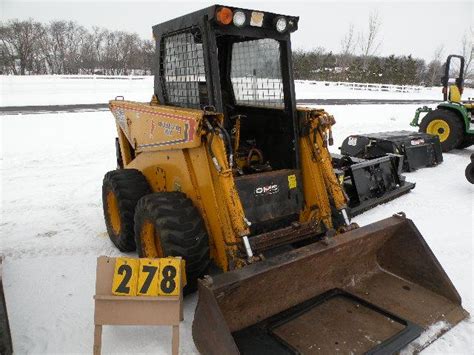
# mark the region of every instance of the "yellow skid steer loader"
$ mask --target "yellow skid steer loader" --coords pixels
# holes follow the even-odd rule
[[[444,332],[468,316],[458,294],[413,223],[401,214],[361,228],[349,221],[345,194],[333,170],[327,146],[331,143],[334,118],[322,109],[296,108],[289,34],[297,30],[298,18],[265,12],[216,5],[152,27],[156,42],[155,91],[150,103],[140,103],[116,99],[110,102],[110,108],[116,119],[118,135],[116,142],[118,169],[106,174],[103,183],[103,201],[106,226],[112,242],[122,251],[138,250],[140,257],[182,256],[186,261],[187,293],[197,289],[199,298],[193,325],[193,337],[198,350],[205,354],[269,353],[276,354],[349,352],[354,353],[392,353],[405,347],[435,323]],[[211,264],[224,272],[211,277],[206,275]]]

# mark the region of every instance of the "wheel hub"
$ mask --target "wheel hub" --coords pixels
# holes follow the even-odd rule
[[[427,132],[428,134],[437,135],[439,138],[441,143],[447,140],[450,134],[450,129],[449,125],[445,120],[441,119],[435,119],[429,123],[427,128]]]
[[[120,216],[117,199],[113,191],[109,191],[107,194],[107,210],[110,222],[115,235],[119,234],[121,230],[121,223]]]
[[[159,258],[164,256],[162,251],[160,237],[156,232],[154,225],[151,221],[147,220],[143,224],[140,231],[140,238],[143,250],[144,256],[150,258]]]

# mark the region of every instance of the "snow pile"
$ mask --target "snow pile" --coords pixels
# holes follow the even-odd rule
[[[96,259],[100,255],[122,256],[112,245],[107,236],[102,214],[101,184],[104,173],[115,168],[114,138],[116,133],[112,115],[108,112],[77,113],[10,116],[2,116],[2,218],[0,226],[1,238],[0,252],[5,255],[4,284],[15,351],[19,353],[91,353],[93,340],[93,301]],[[408,180],[418,184],[410,193],[358,216],[356,222],[363,225],[385,218],[399,211],[405,211],[418,227],[461,295],[465,309],[473,313],[473,200],[474,187],[464,179],[464,170],[474,149],[472,148],[443,155],[445,160],[440,166],[406,174]],[[410,129],[409,122],[417,105],[326,106],[329,112],[335,115],[337,123],[334,128],[336,143],[331,149],[336,152],[343,139],[350,134],[392,130]],[[105,327],[103,334],[103,353],[171,353],[171,329],[167,327]],[[474,354],[473,336],[474,328],[472,320],[463,322],[426,349],[425,354]],[[197,353],[192,340],[191,327],[197,297],[194,295],[185,299],[184,321],[181,326],[181,352],[188,354]]]

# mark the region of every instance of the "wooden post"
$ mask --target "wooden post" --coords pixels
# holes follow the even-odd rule
[[[179,325],[175,326],[172,327],[172,355],[178,355],[179,351]]]
[[[101,353],[102,333],[102,325],[95,325],[94,334],[94,343],[93,354],[96,355],[100,355]]]

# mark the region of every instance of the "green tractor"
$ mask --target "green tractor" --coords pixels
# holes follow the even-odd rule
[[[444,153],[456,148],[461,149],[474,144],[474,103],[472,100],[464,101],[461,100],[464,84],[464,57],[457,55],[449,55],[446,62],[444,75],[441,80],[443,87],[443,102],[438,105],[435,110],[426,106],[417,109],[415,116],[410,125],[412,126],[419,127],[419,131],[438,136]],[[451,62],[453,58],[459,59],[459,76],[456,78],[450,78],[450,72]],[[419,123],[420,114],[426,112],[426,114]]]

